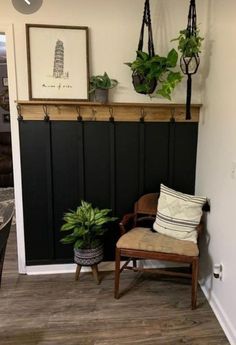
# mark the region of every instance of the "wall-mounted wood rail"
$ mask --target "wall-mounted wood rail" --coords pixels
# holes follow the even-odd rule
[[[183,122],[198,122],[199,118],[200,104],[192,104],[192,120],[185,120],[185,104],[145,103],[112,103],[104,104],[91,102],[51,101],[17,101],[17,106],[19,119],[24,120],[75,120],[84,121],[129,121],[136,122],[140,121],[151,122],[166,122],[170,121]]]

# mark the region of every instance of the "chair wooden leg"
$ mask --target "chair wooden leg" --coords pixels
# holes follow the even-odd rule
[[[98,285],[100,282],[100,281],[99,277],[97,264],[95,264],[91,266],[94,278]]]
[[[136,268],[137,266],[137,260],[135,259],[133,259],[133,268]]]
[[[120,272],[120,249],[118,248],[116,248],[116,252],[115,265],[115,285],[114,296],[117,300],[119,297],[119,288]]]
[[[81,269],[82,266],[78,264],[77,265],[75,276],[75,279],[76,281],[79,280],[80,273]]]
[[[196,310],[197,296],[198,278],[199,264],[199,258],[197,257],[198,258],[194,258],[192,264],[192,304],[191,302],[193,311],[195,308]]]

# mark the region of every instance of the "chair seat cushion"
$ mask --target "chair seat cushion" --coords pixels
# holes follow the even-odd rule
[[[152,232],[150,229],[138,227],[131,230],[127,233],[120,237],[120,238],[116,244],[117,248],[151,251],[172,254],[176,254],[190,256],[198,256],[199,250],[197,244],[191,241],[185,241],[173,238],[156,232]]]

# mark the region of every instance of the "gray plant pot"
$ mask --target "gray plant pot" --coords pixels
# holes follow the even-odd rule
[[[109,89],[96,89],[94,92],[94,100],[95,102],[104,103],[108,103],[108,97]]]
[[[84,266],[89,266],[100,263],[103,259],[103,245],[100,245],[99,247],[91,249],[74,249],[74,262],[79,265]]]

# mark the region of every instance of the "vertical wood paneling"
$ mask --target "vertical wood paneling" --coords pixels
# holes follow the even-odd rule
[[[145,186],[145,124],[144,122],[140,122],[139,127],[139,166],[138,170],[139,174],[139,195],[140,195],[144,194]]]
[[[171,121],[169,124],[169,129],[168,148],[168,175],[167,173],[168,178],[167,181],[167,185],[172,188],[174,188],[174,171],[175,165],[174,167],[175,157],[175,135],[176,123],[175,121]]]
[[[160,182],[178,190],[188,193],[194,193],[197,140],[198,123],[154,122],[131,122],[61,121],[42,122],[22,121],[20,125],[24,210],[27,263],[33,264],[71,261],[73,256],[72,246],[62,245],[59,241],[61,237],[60,228],[62,224],[63,213],[70,209],[75,209],[82,199],[86,200],[101,208],[107,207],[112,209],[114,215],[121,217],[124,213],[132,211],[133,203],[143,193],[159,191]],[[105,237],[105,259],[113,259],[114,249],[118,231],[114,227]]]
[[[55,122],[55,121],[51,123],[52,145],[52,162],[53,178],[54,222],[54,237],[55,259],[62,259],[71,258],[73,253],[72,249],[73,245],[64,245],[60,243],[60,238],[65,234],[61,234],[60,229],[63,223],[62,219],[63,215],[67,210],[76,208],[83,196],[83,190],[81,190],[80,180],[82,177],[80,174],[80,165],[82,157],[79,155],[80,147],[79,145],[81,138],[80,139],[79,123],[75,122],[75,123],[69,121]]]
[[[167,183],[168,173],[169,142],[169,123],[146,123],[145,126],[145,187],[144,192],[159,192],[160,187],[160,183]]]
[[[24,121],[20,123],[20,139],[21,155],[22,177],[23,196],[24,218],[25,241],[26,251],[26,262],[36,262],[46,263],[54,258],[53,234],[52,203],[52,183],[51,160],[50,123],[41,121],[36,124],[32,121]]]
[[[109,126],[110,128],[110,146],[109,144],[110,150],[110,206],[113,212],[113,216],[115,214],[116,208],[116,166],[115,157],[116,153],[115,138],[115,124],[114,122],[110,122]]]
[[[84,156],[85,178],[85,199],[88,201],[101,208],[106,207],[110,207],[110,136],[110,122],[85,122],[84,125]]]
[[[174,167],[173,170],[173,188],[181,191],[186,193],[193,194],[195,187],[195,181],[196,159],[197,148],[198,128],[198,123],[176,123],[175,130],[175,138],[174,142],[175,152],[173,162]]]
[[[125,212],[132,210],[133,201],[136,200],[139,194],[139,167],[140,169],[139,161],[140,157],[139,136],[139,123],[124,123],[120,123],[116,123],[116,202],[117,206],[116,210],[119,217]]]
[[[78,151],[79,163],[78,172],[79,178],[78,176],[79,189],[80,193],[79,194],[82,200],[85,200],[85,176],[84,157],[84,123],[81,121],[77,123],[78,137]]]

